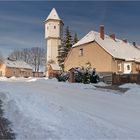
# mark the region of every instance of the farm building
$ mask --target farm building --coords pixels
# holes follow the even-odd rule
[[[13,76],[18,77],[31,77],[32,75],[32,67],[30,65],[23,61],[15,60],[8,59],[4,60],[4,62],[0,64],[0,76],[11,77]]]
[[[48,74],[49,78],[54,77],[59,73],[62,71],[60,67],[56,64],[49,64],[48,67]]]

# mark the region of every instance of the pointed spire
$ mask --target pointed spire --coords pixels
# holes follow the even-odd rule
[[[50,19],[61,20],[59,17],[55,8],[53,8],[50,13],[46,20],[45,21],[49,20]]]

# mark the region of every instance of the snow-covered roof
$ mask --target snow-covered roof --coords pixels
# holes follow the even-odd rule
[[[30,65],[23,61],[19,60],[14,60],[16,61],[6,59],[5,62],[4,62],[7,67],[17,68],[28,69],[32,69],[32,67]]]
[[[75,44],[72,46],[74,47],[88,43],[95,41],[96,42],[111,55],[115,58],[124,59],[127,61],[133,60],[134,61],[140,62],[140,49],[137,48],[138,46],[137,47],[133,46],[134,45],[128,42],[126,44],[125,42],[119,39],[116,39],[114,40],[107,35],[105,35],[104,40],[101,38],[100,37],[100,33],[93,31],[91,31],[79,41]]]
[[[61,20],[59,17],[55,8],[53,8],[45,21],[46,21],[50,19]]]
[[[50,64],[50,66],[51,66],[53,70],[61,70],[60,66],[57,64]]]

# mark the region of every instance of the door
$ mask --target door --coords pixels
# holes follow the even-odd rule
[[[131,63],[124,63],[124,73],[127,74],[131,73],[132,69],[132,67]]]

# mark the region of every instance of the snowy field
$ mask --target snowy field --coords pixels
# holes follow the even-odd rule
[[[65,83],[60,83],[55,80],[39,79],[32,78],[26,79],[22,78],[18,79],[14,78],[6,79],[8,78],[0,78],[0,98],[3,102],[3,106],[4,112],[5,117],[9,119],[12,123],[11,127],[15,133],[17,139],[70,139],[74,140],[85,139],[134,139],[140,139],[140,86],[135,84],[126,84],[121,87],[130,88],[125,94],[121,94],[108,90],[104,91],[97,88],[92,85],[77,84]]]

